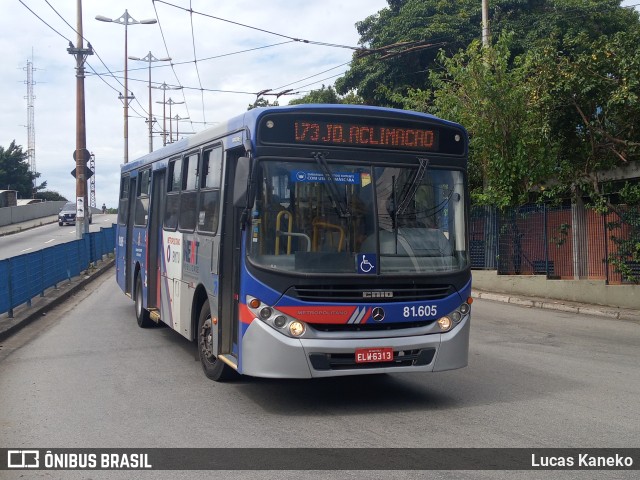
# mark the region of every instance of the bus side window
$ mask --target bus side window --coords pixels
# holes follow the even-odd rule
[[[167,195],[164,216],[164,228],[168,230],[174,230],[177,228],[180,205],[180,192],[182,185],[182,159],[171,160],[169,164],[169,170],[167,190]]]
[[[148,217],[149,199],[150,173],[150,169],[147,169],[139,173],[139,181],[137,182],[138,188],[135,211],[134,225],[139,226],[146,226]]]
[[[193,231],[196,225],[197,209],[197,189],[198,161],[199,155],[195,153],[185,157],[183,161],[183,182],[180,202],[179,229],[184,230]]]
[[[118,217],[118,225],[126,225],[127,221],[128,204],[129,196],[129,176],[121,177],[120,192],[119,200]]]
[[[199,205],[198,218],[198,230],[212,233],[216,233],[218,224],[220,201],[221,168],[222,164],[222,148],[218,147],[204,152],[200,181]]]

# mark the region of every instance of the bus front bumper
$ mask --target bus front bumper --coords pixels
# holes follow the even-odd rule
[[[468,316],[448,333],[374,339],[296,339],[285,336],[259,320],[253,320],[242,338],[241,356],[239,372],[246,375],[271,378],[307,378],[401,372],[422,372],[450,370],[465,367],[468,361],[470,321]],[[394,361],[381,363],[355,363],[355,349],[364,348],[394,348]]]

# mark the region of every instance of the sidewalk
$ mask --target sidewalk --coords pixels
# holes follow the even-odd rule
[[[487,292],[473,289],[472,292],[472,297],[486,300],[495,301],[526,307],[560,311],[577,314],[606,317],[614,319],[627,320],[640,323],[640,310],[629,309],[625,308],[617,308],[598,305],[556,300],[539,297]]]
[[[41,317],[73,295],[88,287],[93,280],[110,269],[115,263],[115,258],[107,258],[106,260],[100,261],[92,268],[68,281],[60,282],[57,288],[52,287],[47,289],[42,296],[37,296],[31,300],[31,305],[24,304],[14,309],[14,318],[8,318],[8,313],[0,314],[0,341]],[[25,231],[48,224],[57,223],[58,215],[53,215],[14,224],[0,226],[0,237]]]
[[[43,296],[34,297],[31,301],[31,305],[25,304],[15,308],[13,318],[9,318],[7,313],[0,314],[0,341],[1,341],[41,317],[47,315],[48,312],[65,301],[74,294],[91,287],[89,286],[92,281],[104,273],[109,271],[115,264],[115,258],[108,258],[105,260],[97,262],[96,266],[87,270],[80,275],[73,278],[69,281],[60,282],[57,288],[51,287],[46,290]]]

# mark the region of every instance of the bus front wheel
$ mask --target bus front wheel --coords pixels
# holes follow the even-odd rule
[[[156,325],[151,319],[149,315],[149,311],[143,307],[143,292],[142,287],[141,276],[139,273],[136,277],[135,300],[135,312],[138,325],[142,328],[149,328]]]
[[[198,325],[198,346],[199,356],[204,373],[210,379],[216,381],[224,381],[233,378],[235,371],[223,362],[217,359],[213,351],[212,339],[213,333],[212,329],[213,327],[209,303],[207,299],[201,308]]]

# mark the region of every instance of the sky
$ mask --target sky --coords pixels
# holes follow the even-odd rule
[[[352,49],[292,41],[289,37],[357,48],[359,39],[355,24],[387,6],[386,0],[325,0],[321,2],[305,2],[290,0],[238,0],[228,1],[192,0],[108,0],[82,0],[84,48],[89,41],[95,52],[87,60],[85,81],[87,149],[95,155],[95,206],[117,207],[120,165],[124,162],[124,110],[118,95],[124,92],[125,27],[121,24],[96,21],[96,15],[117,19],[126,11],[136,20],[156,19],[159,23],[128,25],[127,55],[142,58],[150,52],[157,59],[171,57],[171,61],[152,62],[152,85],[184,86],[182,90],[166,91],[165,99],[180,102],[171,107],[171,116],[190,117],[179,122],[178,132],[196,132],[244,112],[256,99],[256,92],[268,89],[278,92],[291,88],[297,95],[279,97],[281,105],[323,85],[332,85],[341,73],[345,72],[352,57]],[[67,52],[70,41],[77,46],[77,2],[73,0],[0,0],[3,13],[0,17],[0,49],[3,53],[4,71],[0,78],[3,103],[0,112],[0,145],[6,149],[13,140],[26,152],[28,147],[27,62],[33,62],[33,78],[36,170],[41,174],[38,182],[47,181],[47,188],[73,200],[76,192],[75,179],[70,175],[75,166],[72,155],[76,147],[76,95],[75,58]],[[129,162],[145,154],[149,150],[148,119],[149,103],[148,62],[128,60],[128,87],[135,97],[129,108]],[[163,90],[152,89],[152,113],[156,120],[153,142],[154,150],[162,147],[162,110]]]

